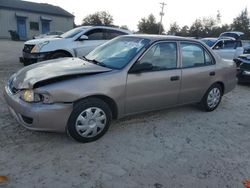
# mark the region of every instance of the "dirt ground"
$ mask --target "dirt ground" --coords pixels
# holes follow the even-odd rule
[[[82,188],[131,188],[139,188],[143,187],[156,188],[172,188],[176,187],[191,188],[221,188],[225,187],[230,188],[243,187],[242,181],[250,177],[250,86],[239,86],[232,92],[224,96],[221,104],[218,109],[213,112],[208,113],[200,111],[194,106],[188,106],[135,116],[114,122],[106,135],[98,141],[87,144],[81,144],[70,139],[64,134],[35,132],[29,131],[17,124],[8,111],[2,93],[3,88],[9,76],[23,66],[17,61],[24,43],[16,42],[0,40],[0,175],[9,176],[9,182],[0,184],[0,187],[16,187],[20,188],[39,187],[52,188],[56,187],[65,188],[73,187]]]

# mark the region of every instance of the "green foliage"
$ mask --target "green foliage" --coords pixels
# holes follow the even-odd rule
[[[123,25],[119,27],[122,29],[124,29],[129,30],[127,25]]]
[[[175,35],[179,33],[180,33],[180,28],[178,24],[176,23],[178,22],[175,22],[170,25],[170,29],[167,34],[171,35]]]
[[[99,11],[101,12],[97,12],[93,14],[91,14],[85,17],[82,22],[82,25],[112,25],[113,23],[113,16],[109,14],[110,13],[103,11]]]
[[[154,34],[159,34],[159,29],[160,23],[158,23],[157,24],[156,19],[153,14],[151,14],[147,17],[149,18],[143,18],[139,21],[138,26],[139,33]],[[163,26],[161,26],[162,30],[161,29],[162,33],[164,30]]]
[[[219,11],[218,12],[216,16],[216,18],[209,17],[205,17],[201,19],[196,19],[190,27],[186,25],[181,28],[180,27],[176,22],[172,23],[168,32],[168,34],[172,35],[176,35],[188,37],[194,37],[198,38],[203,37],[218,37],[222,32],[229,31],[240,31],[244,33],[243,39],[249,39],[250,37],[250,20],[249,18],[247,9],[244,9],[237,17],[233,19],[233,23],[229,25],[227,24],[221,25],[221,15]]]
[[[248,16],[248,11],[246,7],[244,10],[242,10],[240,14],[235,18],[234,19],[232,24],[231,25],[232,30],[239,31],[243,32],[244,33],[246,38],[250,38],[250,20]]]

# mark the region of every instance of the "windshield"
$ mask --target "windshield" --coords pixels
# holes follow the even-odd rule
[[[62,38],[72,38],[81,32],[85,30],[82,28],[75,28],[66,32],[59,36]]]
[[[213,39],[202,39],[201,41],[203,42],[210,47],[211,47],[215,44],[217,40]]]
[[[135,37],[118,37],[98,47],[87,55],[86,58],[92,61],[94,61],[99,62],[107,67],[108,67],[116,69],[120,69],[127,65],[135,56],[140,50],[148,44],[150,40],[148,39],[139,38]]]

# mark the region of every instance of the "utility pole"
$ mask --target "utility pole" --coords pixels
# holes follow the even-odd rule
[[[162,24],[162,18],[164,15],[164,6],[167,5],[166,3],[162,2],[161,4],[160,2],[161,6],[160,18],[161,16],[160,21],[159,30],[159,34],[163,33],[162,32],[162,26],[161,28]]]

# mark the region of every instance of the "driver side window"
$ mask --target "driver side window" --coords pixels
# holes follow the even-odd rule
[[[105,40],[104,35],[104,30],[102,29],[94,29],[89,31],[84,35],[88,36],[88,40]]]
[[[151,47],[144,55],[138,63],[143,64],[143,63],[152,65],[152,71],[156,71],[173,69],[177,67],[177,44],[174,42],[160,42]]]

